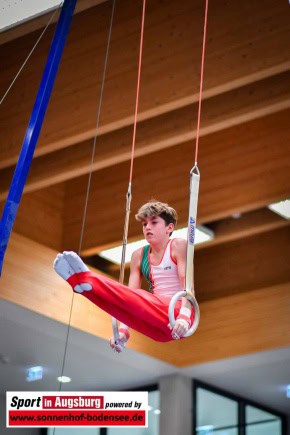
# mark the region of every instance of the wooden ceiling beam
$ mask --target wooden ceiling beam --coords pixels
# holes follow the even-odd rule
[[[204,97],[207,98],[242,86],[289,69],[287,45],[289,37],[289,23],[287,17],[287,5],[282,2],[276,6],[269,0],[243,2],[242,9],[238,0],[229,3],[225,0],[218,0],[211,5],[211,13],[214,19],[209,21]],[[189,0],[182,2],[157,0],[148,5],[145,34],[139,119],[144,120],[186,106],[197,101],[198,95],[203,16],[203,1],[193,2]],[[96,77],[96,71],[100,72],[103,63],[111,6],[109,1],[76,15],[36,152],[36,157],[94,137],[96,110],[101,79]],[[129,1],[125,8],[123,1],[118,4],[112,39],[100,129],[100,134],[132,124],[136,86],[136,74],[141,11],[138,2]],[[2,145],[0,149],[0,160],[2,167],[13,165],[16,161],[36,90],[50,42],[45,39],[42,43],[3,104],[0,116]],[[6,89],[34,42],[35,35],[31,34],[1,46],[0,61],[4,66],[0,75],[0,89]]]
[[[28,195],[23,195],[17,213],[16,219],[13,228],[14,231],[46,246],[58,250],[62,248],[63,244],[63,221],[65,202],[65,185],[59,185],[57,186],[52,186],[32,193]],[[4,207],[4,202],[0,204],[0,213]]]
[[[200,302],[228,296],[274,285],[290,281],[290,268],[289,264],[290,248],[290,227],[289,222],[287,226],[270,231],[239,239],[223,244],[213,246],[209,246],[205,249],[196,251],[195,260],[195,285],[197,298]]]
[[[219,245],[258,234],[275,230],[289,225],[289,221],[268,209],[264,208],[241,214],[235,214],[229,218],[223,219],[210,223],[209,227],[214,233],[214,239],[206,243],[199,244],[194,248],[198,251],[217,245]]]
[[[198,223],[210,222],[228,217],[235,213],[242,213],[257,209],[277,200],[289,197],[290,193],[289,172],[289,110],[271,115],[200,138],[199,165],[201,172],[201,181],[198,212]],[[190,141],[178,146],[136,159],[134,167],[133,194],[132,209],[134,213],[141,204],[154,197],[169,203],[179,211],[179,227],[187,225],[189,172],[193,164],[194,154],[194,144]],[[97,252],[102,245],[118,244],[122,237],[125,202],[125,194],[127,190],[129,169],[128,163],[123,163],[111,168],[107,168],[93,174],[88,204],[86,223],[83,245],[83,255],[91,255]],[[66,192],[64,246],[68,248],[77,249],[81,226],[88,177],[80,177],[67,183]],[[140,237],[140,225],[132,218],[130,223],[129,240]]]
[[[113,132],[98,137],[95,157],[93,165],[90,164],[93,146],[92,140],[43,156],[34,159],[28,181],[25,186],[24,192],[31,192],[55,184],[95,171],[129,160],[131,156],[132,126]],[[290,101],[289,72],[278,75],[218,96],[207,99],[203,102],[202,120],[200,137],[238,124],[265,116],[290,107]],[[196,138],[196,131],[195,127],[198,103],[186,107],[149,120],[138,123],[137,132],[136,157],[138,157],[171,147]],[[0,170],[1,185],[0,194],[0,201],[5,199],[11,181],[14,167]]]
[[[63,185],[53,186],[23,196],[18,212],[16,221],[14,225],[14,231],[35,241],[54,249],[63,249],[63,233],[64,229],[63,220],[65,205],[65,186]],[[267,209],[260,209],[245,213],[236,218],[232,217],[212,222],[208,226],[214,233],[214,239],[204,244],[196,245],[196,251],[205,249],[261,233],[270,231],[287,226],[289,223],[287,220]],[[106,271],[110,274],[117,277],[120,268],[116,265],[113,265]],[[89,249],[85,253],[87,258],[90,255]],[[0,213],[4,204],[0,202]],[[98,247],[99,252],[105,247]],[[93,254],[96,254],[95,249],[93,249]],[[130,267],[128,262],[126,268]]]
[[[63,247],[63,230],[64,232],[63,220],[65,204],[65,192],[64,185],[54,186],[24,196],[21,202],[14,227],[14,231],[33,240],[51,248],[61,250]],[[207,249],[217,245],[227,244],[229,242],[235,241],[262,233],[269,232],[289,225],[289,221],[274,213],[268,209],[261,209],[246,213],[238,217],[232,217],[213,222],[207,225],[214,233],[214,239],[204,244],[200,244],[195,247],[196,251]],[[106,269],[107,273],[117,278],[119,273],[119,265],[112,265]],[[85,257],[89,256],[91,250],[86,250]],[[105,247],[98,247],[99,252]],[[0,204],[0,213],[3,206],[3,204]],[[129,268],[128,262],[125,269]],[[95,262],[96,268],[99,262]],[[95,248],[92,253],[95,254]],[[98,267],[102,269],[101,265]]]

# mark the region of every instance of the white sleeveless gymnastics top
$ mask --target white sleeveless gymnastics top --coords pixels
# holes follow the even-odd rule
[[[170,239],[165,249],[162,259],[158,265],[153,265],[150,259],[150,246],[148,245],[144,247],[141,260],[141,272],[147,280],[149,284],[149,288],[155,295],[160,296],[164,296],[171,297],[177,292],[181,290],[181,286],[178,274],[177,264],[172,255],[172,243],[174,239]]]

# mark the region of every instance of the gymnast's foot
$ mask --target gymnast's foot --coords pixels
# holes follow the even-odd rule
[[[89,270],[77,254],[73,252],[66,251],[62,254],[58,254],[54,262],[54,269],[63,279],[67,280],[73,275],[77,273],[84,272]],[[91,284],[87,283],[80,283],[73,287],[75,292],[81,293],[84,291],[90,291],[92,288]]]
[[[75,252],[71,251],[64,251],[63,254],[63,256],[68,263],[71,268],[72,269],[73,269],[75,273],[85,272],[89,271],[89,269],[82,260]]]

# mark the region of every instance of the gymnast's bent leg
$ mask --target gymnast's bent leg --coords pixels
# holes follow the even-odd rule
[[[77,254],[70,252],[64,252],[56,257],[54,267],[57,273],[70,284],[75,292],[81,293],[96,305],[111,315],[135,330],[157,341],[165,342],[173,340],[168,326],[168,303],[160,298],[142,289],[134,290],[111,279],[90,271]],[[180,303],[176,305],[176,311],[175,315],[177,316],[180,307]]]

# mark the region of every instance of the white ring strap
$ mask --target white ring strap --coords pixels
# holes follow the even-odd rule
[[[184,337],[187,337],[193,334],[198,327],[200,316],[199,308],[196,300],[193,295],[194,273],[194,246],[196,226],[197,210],[200,176],[200,172],[196,163],[190,172],[190,198],[188,222],[187,248],[186,257],[185,290],[178,292],[172,298],[169,307],[168,314],[171,327],[173,328],[176,320],[174,316],[174,310],[177,300],[185,296],[191,303],[195,312],[193,324]]]
[[[199,188],[200,178],[200,173],[196,164],[192,169],[190,173],[190,201],[189,205],[188,228],[187,244],[186,263],[185,288],[188,292],[192,292],[193,288],[194,278],[194,246],[196,226],[197,210]]]

